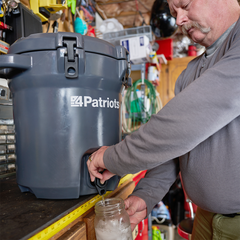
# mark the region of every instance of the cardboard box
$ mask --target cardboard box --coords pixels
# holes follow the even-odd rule
[[[146,36],[139,36],[135,37],[127,38],[120,40],[120,44],[126,48],[129,51],[130,55],[130,60],[132,64],[140,64],[148,61],[149,59],[149,47],[148,49],[149,42],[149,38]]]

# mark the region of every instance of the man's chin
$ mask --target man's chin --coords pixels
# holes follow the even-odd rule
[[[206,36],[206,35],[200,32],[200,33],[196,31],[197,32],[192,32],[188,33],[188,36],[193,42],[201,44],[204,40]]]

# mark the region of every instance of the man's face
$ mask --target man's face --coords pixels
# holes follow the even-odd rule
[[[182,32],[190,38],[195,42],[207,47],[213,43],[218,37],[214,32],[215,27],[217,27],[217,24],[213,25],[214,21],[216,23],[217,16],[217,12],[216,10],[218,6],[217,4],[218,0],[168,0],[170,10],[172,15],[176,18],[176,22]]]

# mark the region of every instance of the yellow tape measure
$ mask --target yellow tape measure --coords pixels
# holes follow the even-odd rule
[[[125,182],[132,178],[133,178],[134,174],[128,174],[126,175],[122,178],[121,178],[119,182],[118,187],[124,183]]]
[[[47,227],[43,230],[28,239],[31,240],[47,240],[56,234],[64,228],[75,220],[86,212],[95,205],[98,201],[102,200],[102,196],[98,195],[97,195],[71,212],[54,223]],[[133,174],[128,174],[121,179],[118,185],[119,186],[123,184],[123,183],[132,178]],[[107,191],[104,197],[106,197],[113,191]]]

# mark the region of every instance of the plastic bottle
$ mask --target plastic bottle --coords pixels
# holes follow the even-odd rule
[[[158,226],[152,226],[152,240],[162,240],[161,236],[161,232],[160,231],[157,227]]]

